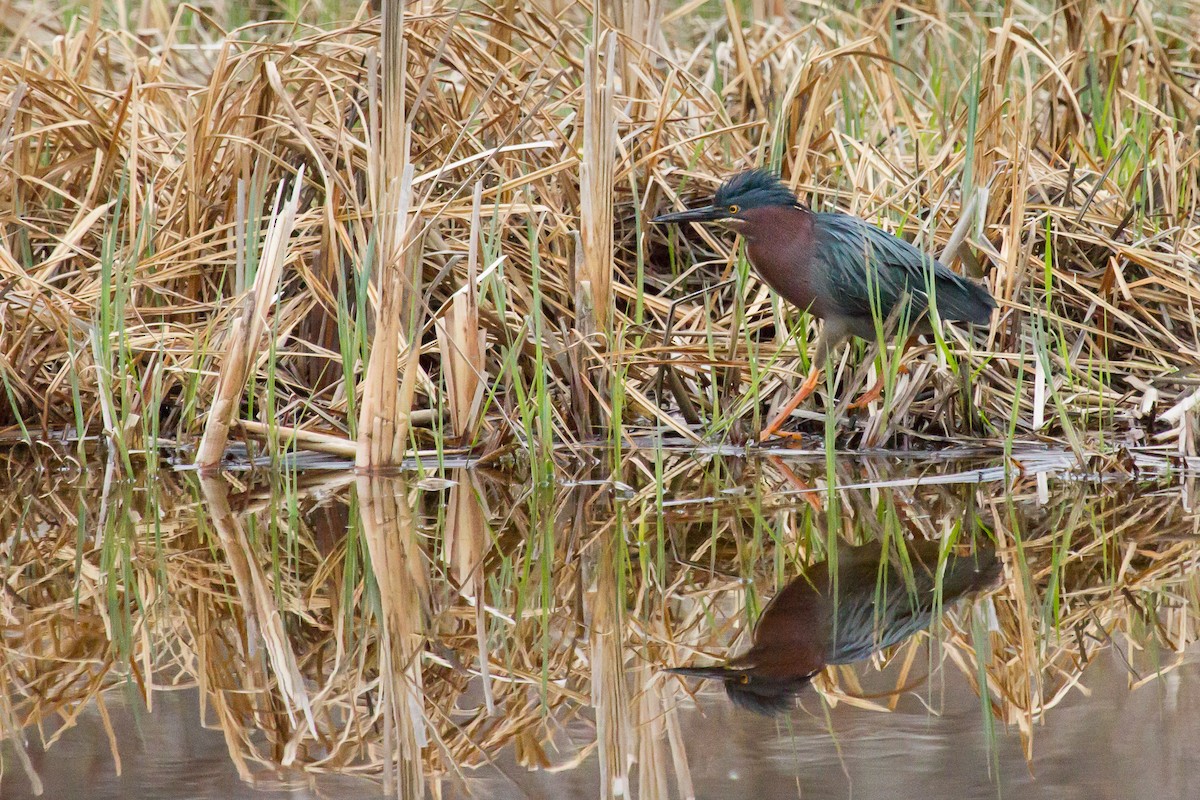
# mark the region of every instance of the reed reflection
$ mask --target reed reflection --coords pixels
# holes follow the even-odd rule
[[[835,560],[817,563],[804,575],[791,581],[770,601],[754,630],[752,648],[721,666],[669,668],[672,674],[723,681],[729,698],[737,705],[764,715],[788,711],[794,699],[826,666],[854,663],[900,642],[930,625],[934,617],[961,599],[993,583],[1000,576],[1000,562],[994,550],[983,546],[967,556],[948,555],[939,579],[938,542],[922,541],[905,544],[905,552],[888,556],[878,543],[838,549]]]

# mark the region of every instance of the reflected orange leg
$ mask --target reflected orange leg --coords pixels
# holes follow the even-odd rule
[[[801,500],[809,504],[817,512],[822,512],[823,508],[817,490],[806,482],[802,480],[777,456],[770,456],[770,460],[781,472],[787,481],[791,483],[800,493]]]
[[[792,412],[816,390],[822,371],[814,366],[797,392],[779,412],[774,419],[760,434],[759,441],[764,441],[776,435],[792,435],[785,432],[781,432],[780,429]]]

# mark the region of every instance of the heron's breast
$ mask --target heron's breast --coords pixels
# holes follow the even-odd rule
[[[747,253],[753,266],[763,280],[790,303],[819,317],[825,317],[830,301],[817,267],[820,261],[815,252],[816,237],[812,213],[796,208],[771,207],[754,209],[744,212],[748,242]]]

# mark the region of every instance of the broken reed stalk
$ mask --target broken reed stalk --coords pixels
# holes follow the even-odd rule
[[[201,476],[201,488],[213,527],[216,531],[225,557],[229,562],[248,630],[254,638],[260,635],[291,729],[287,745],[280,762],[288,766],[295,760],[299,743],[305,734],[317,736],[317,727],[305,678],[300,669],[273,590],[273,578],[268,575],[256,554],[256,546],[248,540],[242,521],[232,511],[228,501],[229,484],[220,476]],[[266,681],[256,689],[266,691]]]
[[[606,31],[585,49],[583,79],[583,141],[579,170],[580,199],[579,214],[579,233],[576,244],[573,294],[580,380],[575,384],[585,396],[576,398],[584,434],[603,418],[609,395],[607,370],[592,354],[606,354],[609,347],[613,317],[613,174],[616,155],[616,130],[613,103],[613,92],[616,36]],[[604,78],[600,78],[599,47],[607,41]],[[598,16],[594,21],[597,32],[602,28]],[[591,394],[597,395],[600,402],[593,406]]]
[[[669,47],[662,38],[659,26],[664,0],[608,0],[605,4],[608,18],[614,29],[620,31],[619,43],[622,54],[618,65],[621,70],[623,93],[632,97],[643,93],[642,89],[652,89],[641,74],[649,55],[655,51],[662,52]],[[636,111],[631,108],[631,113],[640,113],[640,109]]]
[[[591,601],[585,609],[587,614],[591,693],[591,703],[595,710],[598,757],[601,781],[601,798],[624,797],[629,781],[629,768],[632,751],[630,724],[630,701],[627,685],[626,669],[625,624],[623,617],[624,600],[620,595],[617,577],[622,568],[615,537],[609,530],[598,537],[599,553],[594,553],[593,586],[585,598]],[[580,502],[581,509],[589,504]]]
[[[374,335],[367,369],[363,379],[356,460],[357,469],[373,469],[399,466],[403,460],[415,385],[419,343],[416,338],[415,314],[402,315],[406,294],[411,309],[420,307],[421,260],[409,252],[414,170],[409,158],[410,131],[406,111],[407,45],[404,39],[403,0],[385,0],[383,7],[381,49],[376,67],[382,71],[382,100],[378,112],[370,115],[380,123],[371,136],[372,151],[368,155],[375,178],[374,209],[376,254],[374,275],[376,292]],[[397,382],[400,369],[400,341],[404,316],[408,316],[408,357],[405,363],[403,380]],[[369,100],[374,108],[374,92]]]
[[[475,469],[462,469],[457,471],[455,484],[449,488],[449,497],[446,508],[445,544],[443,555],[448,565],[448,571],[460,594],[474,603],[476,632],[477,662],[486,711],[489,717],[496,712],[490,673],[486,589],[488,576],[485,571],[485,558],[491,546],[485,497]]]
[[[232,316],[226,337],[227,347],[218,369],[217,387],[194,462],[197,467],[206,470],[217,468],[223,457],[230,427],[239,406],[240,398],[260,350],[270,308],[274,302],[287,253],[287,246],[295,225],[305,173],[302,167],[295,177],[291,197],[280,207],[284,186],[282,181],[278,188],[251,291],[242,299],[240,311]]]
[[[352,459],[356,457],[358,452],[358,444],[350,439],[340,436],[271,423],[263,423],[251,420],[241,420],[236,424],[240,431],[250,437],[266,440],[273,433],[279,440],[292,442],[298,447],[308,451],[321,452],[340,457]]]
[[[487,377],[485,356],[486,332],[480,325],[478,298],[478,282],[479,260],[482,241],[481,216],[482,184],[477,182],[473,195],[470,225],[467,277],[464,286],[452,296],[450,305],[443,317],[435,323],[447,395],[447,401],[453,436],[458,441],[465,441],[478,422]]]

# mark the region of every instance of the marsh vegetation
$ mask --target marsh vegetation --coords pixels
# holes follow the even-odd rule
[[[887,399],[861,416],[838,416],[839,445],[1053,435],[1081,453],[1128,444],[1195,452],[1198,272],[1198,53],[1194,3],[1106,3],[802,5],[777,18],[770,3],[600,3],[598,19],[583,6],[549,0],[488,5],[420,2],[391,17],[387,37],[366,8],[315,4],[237,28],[238,17],[149,2],[134,17],[98,4],[86,13],[34,2],[8,21],[8,57],[0,63],[4,220],[3,384],[0,418],[19,438],[104,436],[125,451],[195,445],[215,406],[237,436],[261,441],[268,454],[303,447],[355,453],[364,415],[384,407],[395,437],[375,455],[463,446],[535,457],[648,433],[691,441],[741,441],[804,373],[813,327],[756,281],[732,240],[698,231],[667,233],[647,221],[749,165],[776,169],[812,208],[855,213],[937,254],[953,245],[953,268],[985,282],[1001,305],[985,339],[947,330],[920,349],[906,375],[886,355],[862,366],[863,347],[845,357],[832,384],[849,397],[871,368],[889,372]],[[812,431],[834,399],[825,394],[805,413]]]
[[[162,695],[183,690],[199,693],[201,722],[222,732],[228,759],[245,782],[263,788],[305,785],[335,774],[369,779],[381,791],[409,798],[482,787],[511,794],[501,764],[524,786],[528,770],[599,772],[602,795],[630,785],[643,797],[710,796],[691,771],[711,772],[707,745],[690,734],[694,703],[709,714],[726,715],[724,694],[665,673],[661,667],[718,661],[749,646],[748,632],[776,591],[790,581],[852,580],[849,555],[856,546],[893,558],[914,541],[939,567],[954,555],[993,550],[1000,569],[983,593],[947,607],[911,637],[862,662],[821,670],[799,697],[800,709],[784,729],[747,712],[727,724],[767,741],[824,730],[837,741],[843,728],[889,711],[938,715],[946,695],[978,694],[969,728],[985,734],[989,753],[1023,751],[1036,777],[1039,738],[1053,730],[1059,704],[1086,701],[1089,671],[1100,660],[1135,693],[1182,668],[1200,631],[1194,487],[1145,464],[1139,480],[1097,482],[1061,471],[1062,461],[1031,459],[1027,475],[1005,474],[1002,456],[948,460],[839,460],[831,477],[821,459],[774,461],[659,454],[630,458],[616,481],[597,481],[589,471],[566,475],[552,488],[477,468],[404,479],[322,472],[229,479],[166,471],[136,483],[122,479],[115,461],[106,470],[65,463],[4,462],[4,650],[1,706],[8,732],[5,795],[58,770],[37,756],[94,709],[137,701],[152,711]],[[837,764],[810,771],[799,761],[786,769],[800,781],[840,781]],[[1011,772],[989,778],[986,756],[968,789],[1021,780]],[[109,733],[103,763],[137,747]]]
[[[844,726],[916,713],[929,722],[967,696],[983,754],[971,773],[983,797],[1040,768],[1038,745],[1064,708],[1085,705],[1097,661],[1120,698],[1192,685],[1200,599],[1195,492],[1200,421],[1200,265],[1200,8],[1194,3],[777,3],[770,0],[411,2],[378,15],[354,4],[15,3],[0,16],[0,456],[0,721],[4,796],[55,785],[55,747],[87,727],[117,773],[132,749],[109,707],[148,709],[183,692],[241,782],[264,791],[353,778],[400,797],[527,791],[531,774],[605,796],[688,797],[737,794],[712,783],[711,723],[784,746],[815,730],[837,751],[820,778],[791,753],[789,784],[839,787]],[[746,447],[806,373],[817,326],[759,283],[734,237],[648,224],[754,165],[775,171],[814,209],[851,212],[921,247],[987,287],[999,304],[987,332],[940,328],[907,356],[861,343],[849,348],[792,422],[813,444],[789,449]],[[794,580],[835,581],[838,553],[866,547],[906,574],[904,552],[931,552],[937,597],[947,564],[986,550],[998,560],[997,578],[861,662],[822,667],[780,724],[730,714],[726,697],[662,669],[717,663],[745,650],[770,598]],[[884,399],[853,413],[845,403],[882,374]]]

